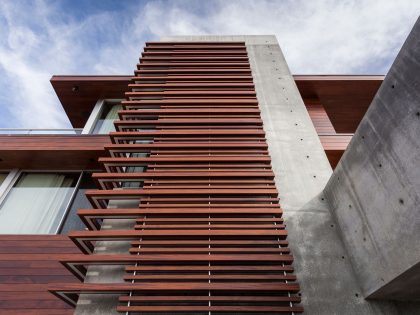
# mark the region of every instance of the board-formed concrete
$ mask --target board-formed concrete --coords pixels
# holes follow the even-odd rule
[[[414,27],[402,48],[358,128],[348,148],[337,167],[325,190],[327,199],[341,229],[345,246],[350,254],[357,278],[366,297],[386,299],[420,300],[420,19]]]
[[[305,314],[327,315],[332,314],[401,314],[393,302],[369,302],[363,298],[347,254],[323,194],[323,189],[333,173],[324,151],[275,36],[271,35],[216,36],[171,36],[162,38],[161,41],[245,41],[263,120],[277,186],[288,232],[290,246],[295,259],[294,265],[302,293],[302,303],[305,308]]]

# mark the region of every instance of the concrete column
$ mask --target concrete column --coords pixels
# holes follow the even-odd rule
[[[417,21],[359,126],[348,148],[336,169],[325,190],[326,197],[340,227],[346,248],[351,257],[353,266],[364,295],[371,298],[413,300],[420,300],[420,21]]]

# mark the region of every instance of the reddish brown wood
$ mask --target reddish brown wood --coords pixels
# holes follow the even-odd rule
[[[108,136],[91,135],[87,136],[74,135],[18,135],[10,136],[0,135],[0,169],[6,169],[21,168],[19,169],[46,170],[50,169],[57,170],[79,170],[86,169],[91,170],[100,169],[100,165],[97,161],[97,158],[104,155],[104,146],[111,143],[111,141]]]
[[[158,303],[145,305],[141,299],[132,298],[129,304],[116,306],[119,312],[180,312],[184,313],[207,312],[302,312],[302,308],[294,304],[301,300],[295,294],[300,290],[292,269],[293,256],[288,247],[286,227],[283,222],[266,142],[248,60],[231,62],[211,61],[213,57],[233,58],[246,57],[245,43],[174,43],[158,44],[148,43],[129,87],[131,91],[125,93],[126,100],[115,124],[118,131],[110,134],[113,143],[103,146],[110,156],[99,159],[107,172],[92,175],[101,189],[87,191],[86,195],[95,209],[82,209],[78,213],[89,230],[71,232],[69,236],[85,255],[65,256],[61,262],[79,279],[83,281],[89,267],[93,265],[124,265],[126,273],[121,279],[124,283],[108,284],[104,283],[62,284],[50,287],[51,292],[74,305],[78,294],[85,293],[141,295],[157,299]],[[125,253],[104,255],[94,254],[95,245],[103,241],[122,243],[130,247]],[[109,220],[130,220],[132,229],[101,229],[102,218],[105,226]],[[209,298],[200,303],[189,300],[189,296],[223,297],[227,293],[235,298],[221,304]],[[138,209],[107,208],[117,200],[132,201],[138,205]],[[179,296],[182,305],[166,297],[169,291]],[[283,297],[276,301],[268,297],[274,295]],[[164,56],[165,61],[155,61]],[[236,88],[241,90],[230,89],[229,84]]]
[[[60,235],[0,235],[0,314],[73,314],[73,310],[65,303],[53,297],[47,290],[48,285],[52,283],[63,282],[71,283],[76,282],[72,274],[59,263],[60,259],[79,253],[76,247],[66,236]]]
[[[318,134],[327,133],[334,134],[336,133],[334,128],[323,105],[318,103],[308,103],[307,102],[306,107],[316,130]]]
[[[347,147],[350,142],[353,135],[351,134],[336,134],[334,135],[320,135],[320,139],[329,160],[332,167],[335,168],[342,156]]]

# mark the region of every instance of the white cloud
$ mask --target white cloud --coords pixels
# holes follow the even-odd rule
[[[393,1],[338,1],[316,0],[314,1],[217,1],[217,10],[212,10],[207,17],[203,18],[180,7],[177,2],[172,2],[172,6],[162,10],[162,2],[151,2],[142,15],[142,23],[149,25],[151,32],[159,35],[208,34],[275,34],[285,54],[286,58],[293,73],[364,73],[372,71],[385,73],[420,12],[420,2],[411,0]]]
[[[118,16],[111,13],[102,13],[90,16],[80,22],[75,20],[68,16],[58,7],[43,1],[38,1],[31,4],[25,2],[25,9],[13,2],[0,2],[0,29],[4,39],[0,41],[0,86],[7,86],[8,90],[0,89],[0,127],[41,128],[51,128],[70,127],[70,124],[49,82],[50,77],[54,74],[127,73],[129,68],[123,66],[125,62],[130,62],[131,69],[136,61],[121,57],[120,67],[104,68],[100,66],[104,60],[109,57],[116,58],[111,49],[108,54],[102,55],[101,43],[107,44],[110,31],[109,25],[113,25]],[[1,118],[1,114],[5,115],[7,110],[13,117],[10,121]]]
[[[70,126],[48,81],[52,74],[131,74],[145,40],[156,39],[164,35],[225,34],[276,34],[293,73],[317,74],[385,73],[393,60],[420,12],[420,2],[411,0],[365,1],[334,1],[324,0],[302,1],[221,1],[199,1],[150,1],[144,5],[132,6],[124,11],[109,11],[92,14],[81,20],[77,20],[60,7],[60,2],[37,1],[33,2],[0,2],[0,115],[8,108],[14,117],[7,127],[33,127],[46,128]],[[0,117],[0,124],[7,124]],[[1,88],[7,86],[7,90]]]

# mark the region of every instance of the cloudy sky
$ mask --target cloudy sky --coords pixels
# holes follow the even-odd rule
[[[356,1],[344,0],[278,1],[250,0],[234,1],[224,0],[168,1],[70,0],[44,1],[0,0],[0,128],[66,128],[71,126],[49,82],[50,77],[54,74],[132,74],[144,42],[148,40],[156,40],[165,35],[214,34],[275,34],[282,48],[293,74],[386,74],[420,12],[420,0],[400,0]]]

